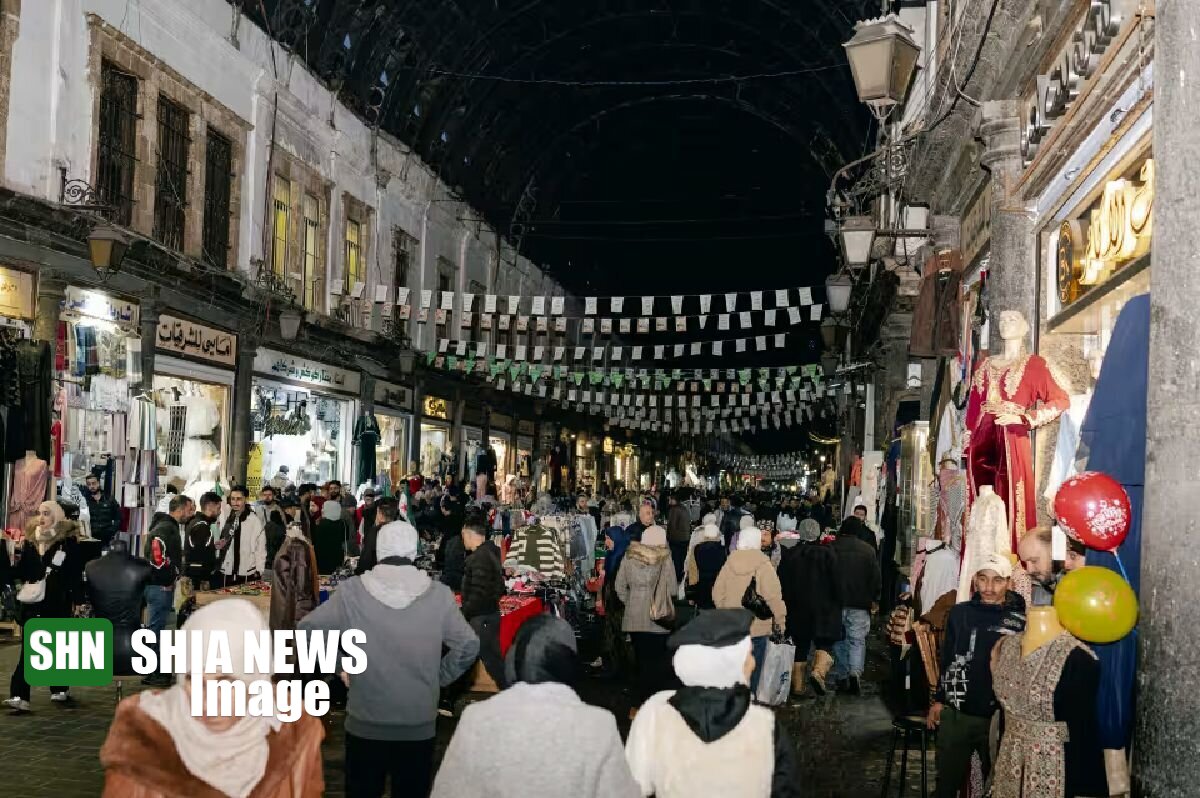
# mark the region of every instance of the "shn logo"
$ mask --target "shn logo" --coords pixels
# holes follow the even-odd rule
[[[97,618],[83,619],[34,618],[26,622],[23,631],[24,639],[23,654],[26,681],[33,686],[104,686],[113,681],[113,628],[110,620]]]

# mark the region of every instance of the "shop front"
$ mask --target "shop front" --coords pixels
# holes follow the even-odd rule
[[[575,462],[574,469],[575,483],[573,487],[574,492],[592,495],[597,485],[597,455],[599,451],[599,439],[594,439],[586,433],[579,433],[573,439]]]
[[[253,446],[247,471],[247,486],[253,494],[263,484],[309,483],[320,484],[335,479],[347,484],[353,481],[353,439],[355,424],[358,419],[359,373],[328,364],[311,361],[274,350],[259,349],[255,355],[251,402],[251,425]]]
[[[453,472],[452,431],[453,404],[448,400],[432,395],[425,395],[423,404],[420,427],[420,472],[424,477],[440,479]]]
[[[46,346],[32,340],[32,321],[35,315],[34,276],[28,272],[0,266],[0,411],[4,423],[0,425],[0,438],[3,442],[3,478],[0,487],[0,529],[22,529],[31,509],[47,496],[52,455],[50,444],[51,419],[43,412],[40,422],[36,417],[37,410],[46,406],[46,395],[37,390],[22,390],[19,363],[40,364],[45,358],[46,382],[50,377]],[[14,475],[23,474],[22,480],[14,486]],[[32,422],[26,420],[31,414],[35,416]],[[33,451],[32,460],[26,455]]]
[[[413,398],[411,388],[377,380],[374,393],[374,410],[379,432],[378,442],[375,447],[375,471],[374,484],[383,490],[386,495],[393,495],[395,486],[408,475],[407,456],[413,421]]]
[[[528,482],[532,477],[535,448],[534,438],[535,428],[533,420],[520,420],[515,447],[514,462],[514,471],[519,478]]]
[[[510,459],[513,455],[513,421],[512,417],[504,414],[492,413],[490,417],[489,432],[489,443],[495,454],[497,466],[495,480],[497,487],[504,484],[508,474],[512,473],[513,465]]]
[[[229,487],[227,477],[228,449],[231,432],[231,411],[237,352],[236,335],[188,319],[165,314],[159,317],[151,396],[156,407],[157,455],[160,494],[170,485],[197,501],[203,493],[213,490],[223,494]]]

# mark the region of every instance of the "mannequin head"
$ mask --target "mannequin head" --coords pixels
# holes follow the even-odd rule
[[[1019,311],[1007,310],[999,313],[998,328],[1001,339],[1005,341],[1019,341],[1023,342],[1029,331],[1029,326],[1024,317]]]

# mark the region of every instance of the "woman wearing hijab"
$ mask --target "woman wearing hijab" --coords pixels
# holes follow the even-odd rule
[[[793,692],[802,693],[810,647],[814,649],[811,671],[808,675],[808,682],[819,696],[826,693],[826,677],[833,664],[832,645],[841,639],[843,634],[841,590],[836,568],[837,561],[834,549],[820,544],[821,530],[819,522],[810,518],[800,522],[798,526],[799,543],[785,551],[778,572],[784,602],[787,608],[787,631],[796,646],[796,663],[793,673]]]
[[[632,723],[626,747],[626,757],[643,796],[662,798],[691,798],[695,796],[738,796],[742,798],[793,798],[800,795],[795,772],[794,748],[783,727],[770,709],[753,704],[748,684],[754,661],[750,634],[753,617],[744,609],[703,612],[669,639],[675,672],[684,686],[678,690],[659,693],[645,703]]]
[[[715,516],[710,515],[705,518],[705,524],[699,529],[700,539],[688,557],[688,576],[687,597],[700,609],[714,609],[712,590],[716,580],[727,560],[727,555],[719,527],[715,523]]]
[[[586,705],[572,689],[579,672],[574,631],[565,620],[542,614],[523,624],[506,656],[507,679],[511,686],[496,696],[467,707],[446,750],[431,798],[457,798],[469,795],[484,798],[528,798],[568,796],[575,798],[640,798],[641,792],[630,773],[614,717],[608,711]],[[507,738],[515,729],[520,730],[520,746],[497,746],[495,741]]]
[[[622,629],[624,606],[617,594],[616,579],[623,559],[631,542],[624,528],[620,526],[611,526],[605,530],[605,553],[601,593],[604,621],[604,671],[606,675],[613,676],[622,671],[629,672],[632,665],[632,658],[627,646]]]
[[[99,757],[105,769],[105,798],[165,798],[184,795],[199,798],[318,798],[324,787],[320,746],[324,731],[319,719],[303,714],[296,722],[284,723],[274,718],[191,716],[190,676],[183,676],[171,689],[145,692],[125,699],[118,707]],[[270,674],[244,673],[244,634],[269,629],[261,612],[249,601],[229,597],[196,610],[182,627],[185,632],[196,631],[208,640],[214,632],[225,632],[234,673],[205,675],[210,680],[231,678],[246,682],[270,678]]]
[[[75,604],[80,603],[82,583],[82,565],[78,542],[80,526],[76,521],[67,520],[61,506],[56,501],[44,501],[39,505],[38,514],[27,523],[19,557],[12,575],[27,586],[44,581],[41,597],[36,601],[21,601],[22,592],[31,598],[24,589],[18,593],[17,618],[22,625],[32,618],[73,618]],[[10,698],[2,702],[17,714],[30,712],[31,688],[24,676],[24,650],[17,655],[15,668],[10,681]],[[68,687],[50,687],[51,701],[66,702],[70,697]]]
[[[666,532],[662,527],[655,525],[643,530],[640,541],[631,542],[620,566],[616,582],[617,594],[625,606],[621,630],[630,635],[636,659],[640,691],[639,702],[663,687],[669,678],[669,663],[667,659],[666,640],[669,630],[652,619],[652,608],[657,592],[665,590],[667,598],[672,599],[677,590],[674,567],[667,544]]]
[[[352,529],[346,517],[346,512],[339,501],[329,500],[322,505],[320,518],[314,525],[312,539],[319,574],[325,575],[332,574],[345,560],[347,542]]]
[[[765,600],[772,613],[772,617],[765,619],[755,619],[751,631],[757,665],[750,681],[751,690],[756,691],[767,639],[772,633],[774,627],[784,630],[786,623],[787,610],[783,600],[779,578],[770,560],[761,550],[762,534],[751,518],[751,525],[742,527],[737,538],[736,549],[729,557],[713,585],[713,600],[717,608],[730,609],[743,607],[743,600],[749,586],[754,582],[756,592]]]

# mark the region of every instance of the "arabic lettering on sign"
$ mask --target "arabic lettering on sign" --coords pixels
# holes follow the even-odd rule
[[[411,389],[406,387],[385,382],[377,381],[375,387],[375,403],[381,405],[397,409],[412,410],[412,398]]]
[[[135,326],[140,322],[139,307],[136,303],[115,299],[102,292],[82,289],[70,286],[65,291],[65,309],[86,317]]]
[[[159,350],[166,351],[231,366],[236,365],[236,344],[234,335],[203,325],[168,315],[160,315],[156,343]]]
[[[30,318],[34,317],[33,302],[33,276],[26,272],[0,267],[0,315],[18,318]]]
[[[280,378],[327,388],[346,393],[356,393],[359,388],[359,375],[355,372],[350,372],[334,367],[307,361],[274,350],[260,349],[256,354],[254,367],[255,371],[276,376]]]

